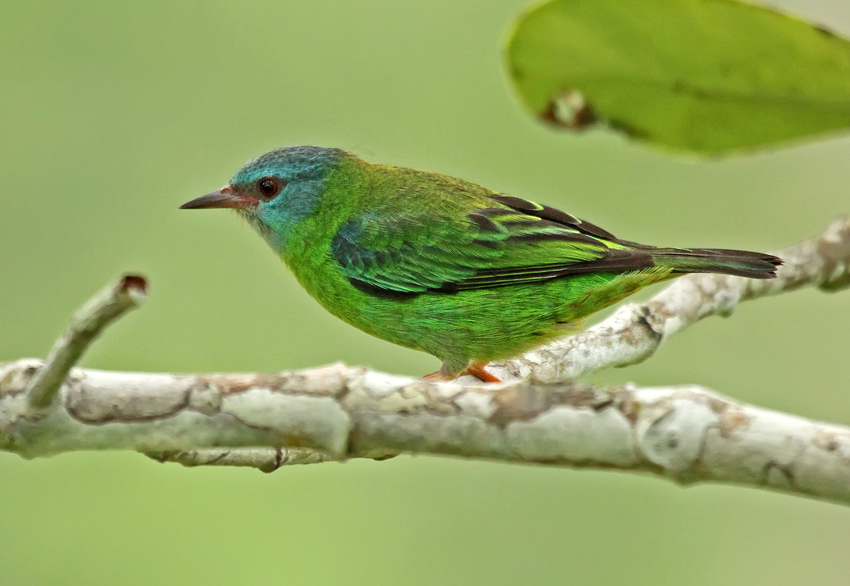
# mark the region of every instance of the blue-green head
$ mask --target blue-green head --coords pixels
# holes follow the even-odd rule
[[[326,188],[326,178],[345,158],[353,156],[340,149],[309,146],[294,146],[277,149],[248,162],[234,175],[229,184],[216,191],[200,197],[182,205],[181,209],[233,208],[249,221],[276,251],[282,252],[289,234],[295,225],[315,211]]]

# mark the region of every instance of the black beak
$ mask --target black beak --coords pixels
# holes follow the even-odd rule
[[[248,197],[236,195],[230,187],[226,186],[219,190],[207,194],[192,200],[180,206],[180,209],[230,208],[247,208],[258,204],[258,200]]]

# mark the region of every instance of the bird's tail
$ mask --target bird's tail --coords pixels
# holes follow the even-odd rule
[[[671,267],[674,273],[715,273],[763,279],[776,277],[776,268],[783,263],[781,259],[770,254],[737,250],[715,249],[699,249],[655,248],[651,252],[655,266]]]

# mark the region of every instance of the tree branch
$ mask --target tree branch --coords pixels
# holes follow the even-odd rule
[[[630,385],[605,388],[564,380],[603,368],[637,362],[652,354],[666,337],[709,315],[729,313],[741,301],[812,285],[831,291],[850,286],[850,219],[836,220],[822,236],[779,252],[786,262],[775,281],[758,281],[711,275],[683,277],[643,305],[629,305],[593,328],[502,365],[499,374],[529,378],[500,384],[432,383],[339,364],[305,371],[272,375],[242,374],[185,375],[106,372],[69,368],[104,325],[142,300],[144,287],[120,283],[88,304],[45,362],[29,359],[0,365],[0,449],[34,457],[75,450],[133,449],[161,460],[193,465],[251,466],[270,471],[287,464],[310,463],[362,457],[380,459],[404,452],[439,454],[565,466],[645,471],[681,482],[719,481],[760,486],[850,503],[850,428],[812,421],[738,403],[697,386],[641,388]]]
[[[31,380],[27,393],[29,405],[34,410],[47,409],[54,399],[72,367],[78,362],[87,348],[109,324],[128,311],[137,307],[145,300],[147,284],[143,277],[135,275],[125,275],[115,284],[105,289],[94,297],[73,316],[70,327],[60,339],[58,339],[38,373]]]
[[[27,380],[39,367],[36,361],[19,361],[0,369],[0,426],[4,431],[3,448],[30,457],[75,450],[130,449],[155,453],[158,459],[193,465],[240,465],[272,470],[284,464],[365,458],[379,459],[402,452],[449,455],[561,466],[603,468],[649,472],[685,484],[700,481],[719,481],[752,485],[850,503],[850,428],[811,421],[735,402],[699,387],[638,388],[631,385],[603,388],[576,382],[541,384],[522,381],[498,385],[431,383],[338,364],[306,371],[268,375],[159,375],[75,369],[60,393],[59,407],[46,418],[34,420],[11,416],[24,399]]]

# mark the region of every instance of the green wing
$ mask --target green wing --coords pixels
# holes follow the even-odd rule
[[[464,215],[452,210],[432,210],[425,214],[392,215],[386,210],[365,213],[343,225],[332,241],[332,254],[352,284],[360,290],[379,296],[401,298],[423,294],[455,293],[461,291],[514,285],[594,272],[623,272],[639,270],[654,266],[649,251],[629,248],[634,244],[620,241],[606,231],[558,210],[515,197],[493,194]]]

